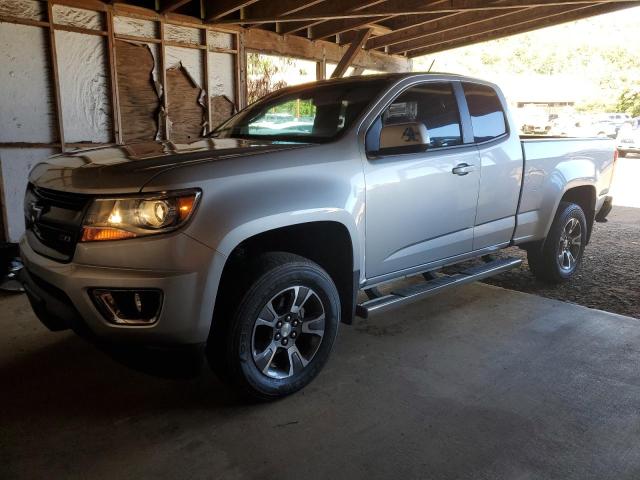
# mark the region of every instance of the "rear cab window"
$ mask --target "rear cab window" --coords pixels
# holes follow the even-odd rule
[[[505,135],[508,133],[506,117],[502,103],[497,93],[492,87],[479,84],[463,82],[463,87],[465,96],[470,114],[474,138],[474,142],[479,143],[487,142]]]

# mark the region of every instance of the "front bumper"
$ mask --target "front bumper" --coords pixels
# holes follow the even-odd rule
[[[185,235],[179,233],[150,239],[138,239],[90,244],[79,244],[72,263],[61,263],[47,258],[35,252],[24,237],[20,243],[21,255],[25,269],[21,276],[34,311],[44,325],[53,330],[71,328],[80,334],[104,340],[154,345],[198,344],[206,341],[209,333],[218,284],[226,257]],[[116,325],[108,322],[96,308],[88,293],[93,288],[125,288],[138,289],[153,288],[162,290],[164,298],[159,317],[155,324],[139,326]]]

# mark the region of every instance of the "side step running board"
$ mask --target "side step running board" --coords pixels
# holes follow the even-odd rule
[[[438,277],[420,284],[394,290],[387,295],[369,300],[357,306],[356,315],[366,319],[372,313],[384,311],[397,305],[411,303],[439,293],[450,288],[474,282],[509,270],[520,266],[523,260],[514,258],[494,260],[452,275]]]

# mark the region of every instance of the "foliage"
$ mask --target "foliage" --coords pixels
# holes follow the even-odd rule
[[[266,95],[274,91],[287,86],[287,82],[283,79],[277,79],[278,75],[289,65],[293,64],[293,60],[285,57],[281,57],[280,65],[278,65],[269,57],[255,53],[248,53],[247,56],[247,85],[248,103],[252,103]]]
[[[634,117],[640,116],[640,90],[634,91],[630,89],[625,89],[627,90],[623,91],[618,100],[617,111],[628,113]]]

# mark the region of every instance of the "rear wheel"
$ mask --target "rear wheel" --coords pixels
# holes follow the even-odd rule
[[[226,329],[214,329],[214,335],[223,335],[211,342],[209,361],[213,369],[230,384],[253,397],[264,400],[271,400],[291,394],[307,385],[320,371],[329,357],[337,332],[340,316],[340,304],[338,292],[329,275],[318,265],[302,257],[285,253],[271,253],[263,256],[254,268],[246,291],[236,306],[229,309],[234,312]]]
[[[569,280],[575,273],[581,262],[587,237],[587,222],[583,211],[579,205],[567,202],[561,202],[548,235],[541,247],[533,248],[528,251],[528,262],[532,271],[537,278],[548,283],[560,283]]]

